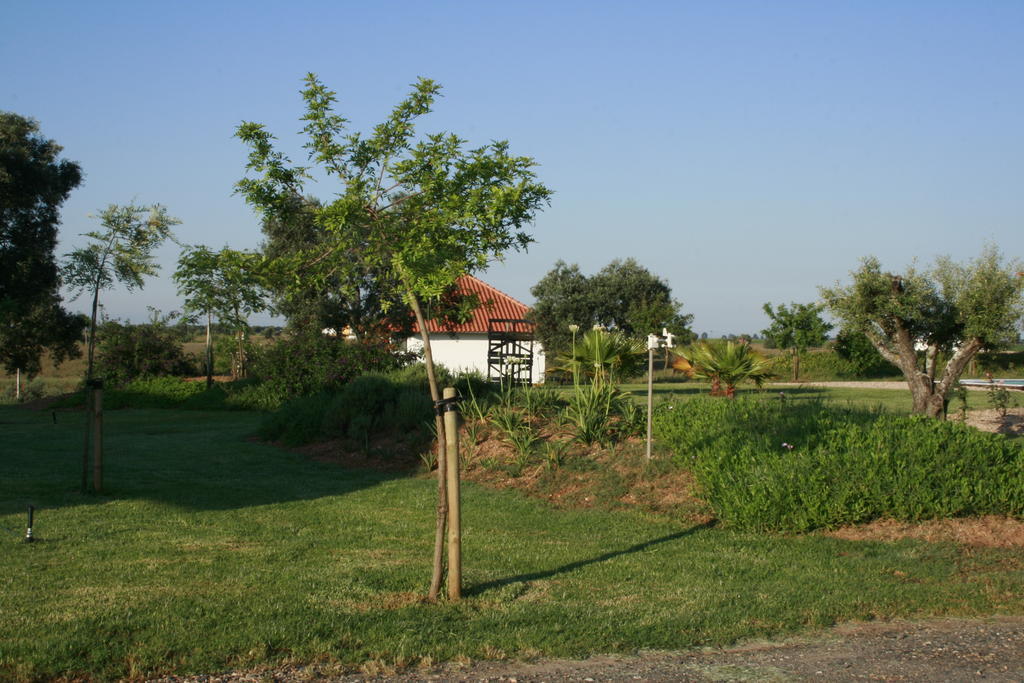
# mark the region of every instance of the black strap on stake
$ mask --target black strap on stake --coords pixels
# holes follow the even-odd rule
[[[462,399],[457,396],[455,397],[442,399],[434,402],[435,415],[442,416],[446,412],[458,411],[458,402]]]

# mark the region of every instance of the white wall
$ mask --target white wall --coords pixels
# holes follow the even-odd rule
[[[453,371],[476,370],[486,377],[488,373],[487,363],[488,343],[486,334],[460,334],[455,338],[448,334],[440,333],[431,336],[432,355],[435,363],[441,364]],[[533,346],[533,383],[544,383],[545,357],[540,344],[535,342]],[[422,343],[419,337],[410,337],[406,344],[407,350],[418,352],[422,350]]]

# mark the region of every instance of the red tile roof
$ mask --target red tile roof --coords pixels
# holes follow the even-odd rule
[[[458,278],[456,284],[460,293],[477,295],[480,304],[474,309],[471,319],[464,324],[446,325],[442,322],[432,320],[428,322],[428,330],[432,333],[487,333],[489,319],[524,319],[529,308],[525,304],[471,275],[463,275]],[[414,324],[413,332],[418,333],[418,326]],[[516,330],[522,330],[521,324]],[[532,333],[532,324],[529,329]]]

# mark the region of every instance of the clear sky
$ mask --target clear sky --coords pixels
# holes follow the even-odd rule
[[[533,227],[536,245],[483,273],[484,280],[530,304],[530,289],[560,258],[593,273],[615,258],[633,257],[668,282],[701,333],[756,332],[767,325],[762,304],[814,301],[818,286],[841,280],[869,253],[892,270],[945,253],[966,260],[992,241],[1011,257],[1024,255],[1024,1],[714,2],[360,2],[17,2],[7,0],[0,15],[0,108],[31,117],[84,169],[85,181],[64,206],[60,252],[67,252],[94,224],[89,216],[110,203],[162,203],[182,222],[176,233],[182,242],[253,249],[260,243],[258,220],[232,188],[244,172],[245,149],[232,133],[243,119],[265,123],[295,160],[301,160],[302,78],[311,70],[340,95],[339,110],[361,131],[380,121],[419,75],[441,82],[445,93],[420,131],[452,131],[478,144],[508,138],[513,152],[536,158],[541,179],[556,193]],[[108,315],[144,319],[147,304],[167,311],[181,307],[170,279],[179,249],[161,251],[162,275],[132,295],[119,290],[104,295]],[[322,181],[308,191],[328,198],[335,188]]]

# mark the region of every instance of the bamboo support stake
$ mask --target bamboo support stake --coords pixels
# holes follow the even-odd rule
[[[449,600],[459,600],[461,595],[461,515],[458,430],[459,426],[459,415],[456,403],[447,405],[444,415],[446,446],[446,467],[448,510],[448,566],[447,591]],[[443,399],[454,399],[457,391],[451,387],[446,387],[443,392]]]

